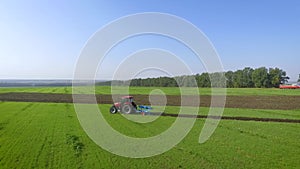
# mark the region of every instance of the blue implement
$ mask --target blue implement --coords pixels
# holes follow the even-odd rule
[[[150,110],[154,109],[150,106],[140,105],[137,107],[140,108],[136,111],[143,114],[147,114],[145,113],[150,114]]]

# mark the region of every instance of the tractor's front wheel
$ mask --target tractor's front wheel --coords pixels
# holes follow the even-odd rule
[[[133,111],[133,107],[130,105],[124,105],[123,107],[122,105],[121,112],[125,114],[129,114]]]
[[[112,106],[110,109],[110,113],[112,114],[116,114],[118,110],[117,109],[115,106]]]

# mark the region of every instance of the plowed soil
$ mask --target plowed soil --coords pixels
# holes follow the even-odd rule
[[[225,107],[230,108],[239,108],[262,109],[276,109],[283,110],[300,109],[300,96],[226,96],[226,102]],[[73,103],[73,98],[71,94],[55,94],[33,93],[5,93],[0,95],[0,101],[32,102],[43,102],[66,103]],[[224,116],[220,117],[214,116],[207,116],[199,115],[195,116],[191,115],[180,115],[180,117],[187,118],[207,118],[229,120],[255,121],[270,122],[300,123],[300,120],[296,119],[282,119],[266,118],[244,117],[236,117]],[[167,105],[172,106],[199,106],[193,102],[199,97],[199,96],[170,96],[166,96]],[[96,99],[97,103],[104,104],[113,104],[112,95],[96,95]],[[94,99],[94,95],[75,95],[77,103],[93,103],[92,99]],[[149,95],[134,95],[136,103],[141,104],[150,105],[149,99]],[[200,96],[200,103],[201,107],[209,107],[211,104],[211,96]],[[173,117],[178,117],[178,114],[158,113],[150,113],[153,115],[157,115]],[[160,100],[165,99],[161,96],[155,95],[157,96],[151,96],[151,100],[158,100],[157,104],[161,104]],[[221,98],[222,100],[222,96],[215,96]],[[120,95],[115,97],[121,97]],[[183,101],[183,104],[180,102]],[[221,103],[217,103],[217,105]]]
[[[225,107],[230,108],[238,108],[261,109],[274,109],[283,110],[300,109],[300,96],[226,96],[226,102]],[[73,103],[73,98],[71,94],[55,94],[33,93],[5,93],[0,95],[0,101],[8,101],[31,102],[43,102],[66,103]],[[166,100],[167,105],[172,106],[198,106],[194,101],[199,97],[200,99],[200,107],[210,107],[211,103],[211,96],[179,96],[167,95]],[[112,95],[96,95],[97,103],[104,104],[113,104]],[[141,104],[150,105],[149,99],[149,95],[133,95],[136,103]],[[79,98],[78,103],[91,103],[90,99],[94,99],[94,95],[76,95],[77,98]],[[164,98],[161,96],[157,95],[155,96],[151,96],[152,100],[160,100]],[[214,96],[216,97],[223,98],[220,96]],[[181,100],[183,102],[181,105]]]

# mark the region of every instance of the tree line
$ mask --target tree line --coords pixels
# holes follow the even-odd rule
[[[154,87],[213,87],[217,87],[238,88],[266,88],[279,87],[279,85],[288,82],[289,78],[284,70],[277,68],[270,68],[262,67],[254,69],[249,67],[245,67],[244,69],[240,70],[223,72],[209,73],[205,73],[193,75],[188,75],[173,77],[162,77],[141,79],[141,78],[124,81],[117,80],[113,81],[101,82],[97,85],[116,85],[120,86],[125,85],[135,86]],[[224,85],[223,82],[227,82]]]

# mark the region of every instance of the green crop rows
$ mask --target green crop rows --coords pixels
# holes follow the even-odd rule
[[[198,141],[201,130],[204,123],[204,119],[198,119],[193,128],[184,140],[168,152],[160,155],[143,159],[134,159],[122,157],[112,154],[102,149],[98,146],[85,134],[78,121],[72,104],[52,103],[32,103],[0,102],[0,168],[119,168],[298,168],[300,164],[299,158],[300,150],[299,136],[300,124],[266,122],[262,122],[227,120],[222,120],[212,137],[205,144],[199,144]],[[155,135],[167,129],[174,121],[175,117],[160,117],[154,122],[142,124],[129,121],[119,114],[114,115],[110,115],[108,111],[109,105],[101,105],[100,108],[104,116],[111,126],[120,132],[129,136],[138,137],[147,137]],[[290,111],[264,110],[226,109],[224,114],[228,115],[283,118],[299,119],[299,110]],[[166,112],[174,112],[178,111],[178,107],[167,107]],[[208,110],[207,108],[201,108],[199,114],[206,114]]]

